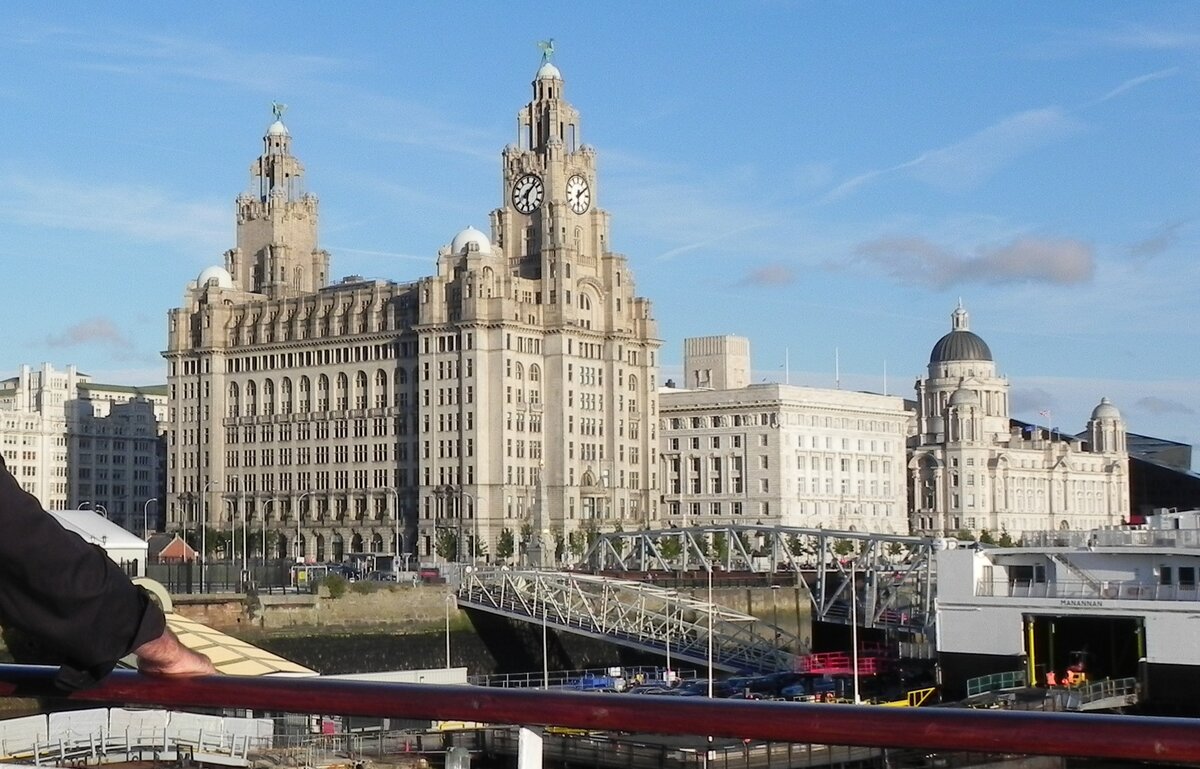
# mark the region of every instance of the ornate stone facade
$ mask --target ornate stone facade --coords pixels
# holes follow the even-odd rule
[[[317,246],[318,201],[302,190],[303,166],[292,156],[288,131],[278,119],[266,132],[263,154],[251,165],[254,191],[237,200],[237,247],[187,287],[183,306],[171,311],[168,352],[171,423],[169,510],[175,528],[198,525],[249,529],[252,553],[259,531],[270,555],[337,561],[352,552],[402,552],[427,561],[437,553],[461,560],[495,556],[503,541],[523,542],[532,560],[549,561],[582,529],[657,516],[651,473],[657,462],[657,339],[648,301],[636,296],[628,260],[610,249],[608,214],[599,207],[595,149],[580,143],[580,115],[563,99],[563,78],[554,65],[544,61],[533,82],[533,98],[518,114],[518,143],[502,150],[503,203],[491,213],[489,234],[469,227],[438,252],[435,274],[408,284],[356,278],[328,284],[329,254]]]
[[[1009,417],[1009,382],[998,374],[989,346],[969,328],[969,316],[960,303],[952,315],[952,330],[938,341],[931,352],[927,375],[916,382],[918,431],[912,442],[909,463],[913,533],[948,535],[964,530],[976,534],[986,530],[995,535],[1006,532],[1016,539],[1020,532],[1057,529],[1085,530],[1120,523],[1129,511],[1128,461],[1124,423],[1117,409],[1105,397],[1095,409],[1087,427],[1087,440],[1014,422]]]

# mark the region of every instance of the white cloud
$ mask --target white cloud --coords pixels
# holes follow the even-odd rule
[[[902,174],[937,187],[953,189],[969,188],[982,183],[1019,157],[1064,137],[1077,130],[1077,123],[1060,107],[1052,106],[1013,114],[955,143],[925,152],[916,157],[888,168],[865,172],[841,183],[825,196],[826,201],[836,200],[887,177]]]
[[[47,27],[40,29],[28,29],[11,39],[26,45],[63,52],[69,64],[84,69],[110,72],[141,78],[179,77],[228,85],[274,95],[280,89],[295,90],[295,84],[323,74],[346,69],[350,64],[345,60],[307,54],[294,54],[268,49],[246,49],[190,38],[165,35],[143,34],[120,28],[108,28],[103,30]]]
[[[1181,72],[1178,66],[1128,79],[1104,95],[1092,102],[1093,105],[1103,103],[1122,95],[1146,83],[1173,77]]]
[[[937,288],[973,283],[994,284],[1036,282],[1065,285],[1087,282],[1092,278],[1095,268],[1093,249],[1088,244],[1072,239],[1052,239],[1024,236],[998,247],[977,247],[973,253],[959,253],[921,237],[907,236],[880,238],[860,244],[856,249],[857,261],[881,268],[892,277],[902,282],[922,284]]]
[[[47,336],[44,341],[50,349],[106,348],[112,356],[121,359],[133,358],[133,344],[126,334],[122,332],[110,318],[98,316],[86,319],[65,329],[60,333]]]
[[[0,220],[19,225],[63,230],[107,233],[139,241],[175,244],[209,253],[222,251],[227,238],[230,214],[228,205],[174,199],[167,193],[154,187],[95,183],[88,181],[25,176],[21,174],[0,175]]]

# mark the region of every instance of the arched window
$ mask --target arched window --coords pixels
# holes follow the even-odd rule
[[[306,376],[302,376],[299,381],[299,411],[303,413],[307,412],[311,410],[311,396],[310,379]]]
[[[638,384],[636,376],[632,375],[628,377],[628,387],[629,391],[633,392],[637,392],[637,386]]]
[[[375,380],[374,405],[379,408],[383,408],[387,406],[389,401],[388,387],[389,377],[386,371],[382,369],[376,371]]]
[[[339,411],[347,409],[349,401],[349,378],[344,372],[337,374],[335,393],[334,392],[335,403],[334,408]]]
[[[252,416],[257,414],[257,389],[254,381],[248,381],[245,388],[246,404],[246,409],[245,414]]]
[[[316,411],[329,411],[329,388],[330,390],[329,380],[327,375],[322,374],[318,377],[317,384],[317,402]]]
[[[230,382],[228,397],[229,398],[228,411],[228,415],[231,417],[239,416],[240,400],[240,390],[237,382]]]
[[[287,414],[293,412],[293,401],[292,382],[290,378],[286,377],[282,379],[280,386],[280,397],[281,413]]]
[[[534,382],[540,381],[540,370],[539,366],[535,364],[531,364],[529,368],[529,381]]]
[[[363,371],[359,371],[356,375],[355,382],[354,407],[358,409],[366,409],[368,402],[368,379],[367,374]]]
[[[262,414],[269,415],[274,413],[275,401],[275,386],[272,379],[266,379],[263,388],[263,409]]]

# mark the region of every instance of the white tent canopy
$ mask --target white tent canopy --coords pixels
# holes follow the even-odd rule
[[[90,543],[100,546],[115,563],[122,564],[129,562],[137,562],[137,574],[132,576],[143,576],[148,555],[148,543],[130,532],[91,510],[57,510],[49,512],[64,528],[77,534]]]

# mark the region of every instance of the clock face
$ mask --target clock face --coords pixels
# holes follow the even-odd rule
[[[581,175],[573,175],[568,180],[566,190],[567,201],[572,211],[579,215],[587,211],[590,206],[591,198],[590,188],[586,180]]]
[[[543,201],[544,195],[544,186],[542,180],[534,174],[525,174],[517,179],[512,190],[512,201],[514,208],[521,213],[528,214],[537,209]]]

